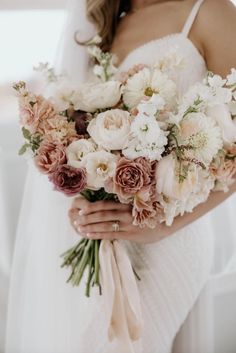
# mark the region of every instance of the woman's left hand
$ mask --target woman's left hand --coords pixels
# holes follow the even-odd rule
[[[149,243],[158,241],[162,239],[162,237],[157,228],[151,229],[146,227],[142,228],[133,225],[132,209],[130,205],[126,205],[113,201],[99,201],[91,203],[80,196],[73,201],[72,207],[69,212],[71,223],[75,230],[81,235],[90,239],[124,239],[140,243]],[[114,231],[113,226],[116,221],[119,226],[119,231]]]

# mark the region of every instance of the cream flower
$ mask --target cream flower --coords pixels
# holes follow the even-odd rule
[[[109,110],[103,113],[98,114],[97,117],[90,122],[87,130],[90,135],[97,144],[107,150],[118,150],[122,149],[126,147],[128,143],[130,132],[131,117],[129,113],[125,111],[118,109],[112,109],[114,110]]]
[[[157,69],[152,70],[148,68],[145,68],[127,80],[126,87],[125,85],[123,96],[124,102],[129,108],[133,108],[137,106],[145,97],[151,97],[155,94],[159,94],[162,98],[168,102],[172,102],[176,94],[176,86],[174,82],[168,78],[168,76]]]
[[[51,86],[50,91],[51,99],[50,99],[56,108],[59,112],[65,111],[73,105],[73,96],[76,89],[74,85],[70,81],[65,79],[65,80],[60,81],[59,83],[57,82]]]
[[[88,153],[93,152],[96,150],[96,146],[91,140],[81,139],[71,143],[67,148],[66,151],[67,160],[68,160],[67,164],[73,167],[77,168],[81,168],[83,159]]]
[[[227,84],[230,85],[235,85],[236,83],[236,70],[234,67],[233,69],[232,67],[231,72],[227,77]]]
[[[178,199],[186,199],[190,193],[194,191],[198,182],[198,173],[197,166],[193,165],[189,166],[189,170],[184,180],[180,182],[179,177],[179,173],[176,158],[171,154],[162,158],[157,165],[156,170],[156,189],[159,194],[163,194],[168,197]]]
[[[105,181],[109,178],[115,175],[117,156],[111,153],[104,151],[93,152],[89,153],[83,158],[82,162],[82,166],[86,169],[87,175],[87,180],[88,188],[97,190],[105,186]]]
[[[220,128],[216,124],[213,118],[209,117],[202,113],[189,113],[179,124],[179,130],[176,137],[178,141],[179,145],[187,146],[188,148],[186,154],[191,158],[195,158],[204,163],[209,164],[222,146],[223,146],[222,133]]]
[[[121,83],[117,81],[110,81],[102,83],[88,83],[83,85],[77,90],[75,92],[72,98],[75,110],[80,110],[92,113],[100,109],[110,108],[116,105],[119,101],[121,97]]]
[[[210,107],[208,107],[206,112],[208,116],[212,117],[216,122],[219,127],[221,128],[222,132],[223,139],[225,143],[232,143],[236,141],[236,127],[232,119],[230,114],[229,109],[226,104],[217,104],[217,105]]]

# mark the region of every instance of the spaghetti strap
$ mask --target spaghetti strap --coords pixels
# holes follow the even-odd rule
[[[188,37],[190,31],[196,17],[199,11],[200,7],[204,1],[205,0],[197,0],[192,9],[189,16],[186,21],[184,26],[182,32],[184,36]]]

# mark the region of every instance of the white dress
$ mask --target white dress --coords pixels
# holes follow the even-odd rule
[[[83,284],[77,289],[65,283],[69,272],[60,268],[61,260],[59,256],[62,252],[77,241],[77,236],[70,226],[67,213],[72,201],[53,191],[46,177],[40,176],[33,166],[28,176],[19,226],[15,250],[9,300],[6,353],[122,353],[117,342],[109,344],[104,320],[103,299],[94,289],[91,298],[85,298]],[[141,344],[145,353],[170,353],[174,338],[194,304],[209,276],[212,264],[213,238],[207,215],[171,236],[155,244],[148,245],[126,244],[132,262],[141,277],[139,284],[144,320],[144,330]],[[131,52],[121,64],[120,70],[124,70],[137,63],[150,63],[166,54],[169,50],[175,48],[184,59],[186,64],[177,83],[181,93],[193,83],[203,78],[206,72],[206,65],[201,55],[187,36],[203,0],[198,0],[185,25],[182,33],[176,33],[150,42]],[[133,353],[137,350],[134,345]]]

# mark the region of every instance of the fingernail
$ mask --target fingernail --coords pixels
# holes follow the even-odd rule
[[[74,220],[73,224],[76,228],[77,226],[77,220]]]
[[[79,213],[80,216],[84,214],[84,211],[82,210],[80,210]]]
[[[88,233],[85,235],[89,238],[92,238],[92,233]]]

